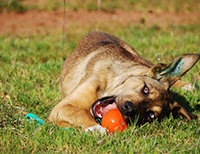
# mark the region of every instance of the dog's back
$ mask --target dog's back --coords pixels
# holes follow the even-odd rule
[[[138,70],[138,73],[135,66],[138,65],[141,67],[148,68],[148,69],[154,65],[145,59],[141,56],[129,45],[123,41],[116,37],[112,35],[100,32],[91,32],[83,37],[73,52],[69,56],[64,63],[62,67],[61,78],[61,85],[62,93],[64,97],[72,92],[75,87],[80,84],[81,81],[85,81],[88,76],[94,71],[97,70],[99,71],[100,67],[104,68],[108,67],[112,68],[112,71],[117,72],[121,71],[122,73],[128,69],[131,73],[131,67],[135,69],[133,74],[137,75],[143,73]],[[145,69],[142,68],[141,70],[146,73]],[[99,78],[100,76],[102,72],[99,72]]]

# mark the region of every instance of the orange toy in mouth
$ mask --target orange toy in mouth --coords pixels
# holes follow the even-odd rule
[[[111,133],[117,131],[122,131],[127,128],[127,125],[122,116],[121,112],[119,111],[115,102],[115,98],[111,96],[109,97],[105,97],[94,102],[92,106],[91,107],[90,111],[92,115],[98,123],[99,123],[104,127],[108,128],[109,132]]]
[[[117,109],[111,109],[113,110],[108,110],[110,111],[106,112],[102,119],[101,123],[102,127],[107,127],[110,133],[117,131],[121,131],[121,132],[127,128],[127,126],[119,110]]]

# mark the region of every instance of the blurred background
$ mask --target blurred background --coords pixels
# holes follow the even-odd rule
[[[162,26],[195,24],[199,23],[200,17],[200,0],[128,0],[124,1],[116,0],[44,0],[0,0],[0,34],[10,33],[15,34],[30,34],[36,33],[45,34],[51,32],[62,30],[63,22],[63,11],[66,10],[65,23],[65,27],[68,31],[72,29],[79,32],[87,29],[87,31],[95,30],[106,31],[118,28],[124,28],[124,26],[134,25],[141,26],[154,26],[154,28],[159,28]]]

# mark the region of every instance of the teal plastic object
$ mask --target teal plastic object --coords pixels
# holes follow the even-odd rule
[[[26,116],[27,119],[31,121],[34,120],[35,120],[39,123],[37,125],[39,126],[45,123],[45,122],[35,115],[31,113],[28,113]]]
[[[35,115],[31,113],[28,113],[26,116],[26,117],[29,121],[33,121],[34,120],[38,122],[37,125],[39,126],[45,123],[45,122]],[[71,129],[65,128],[60,128],[63,129],[73,131]]]

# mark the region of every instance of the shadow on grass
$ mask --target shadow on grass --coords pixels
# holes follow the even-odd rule
[[[189,112],[198,111],[200,111],[200,105],[199,104],[195,104],[194,107],[192,107],[190,106],[190,102],[186,100],[187,99],[183,96],[177,93],[173,92],[172,93],[173,99],[175,100],[183,107]]]

